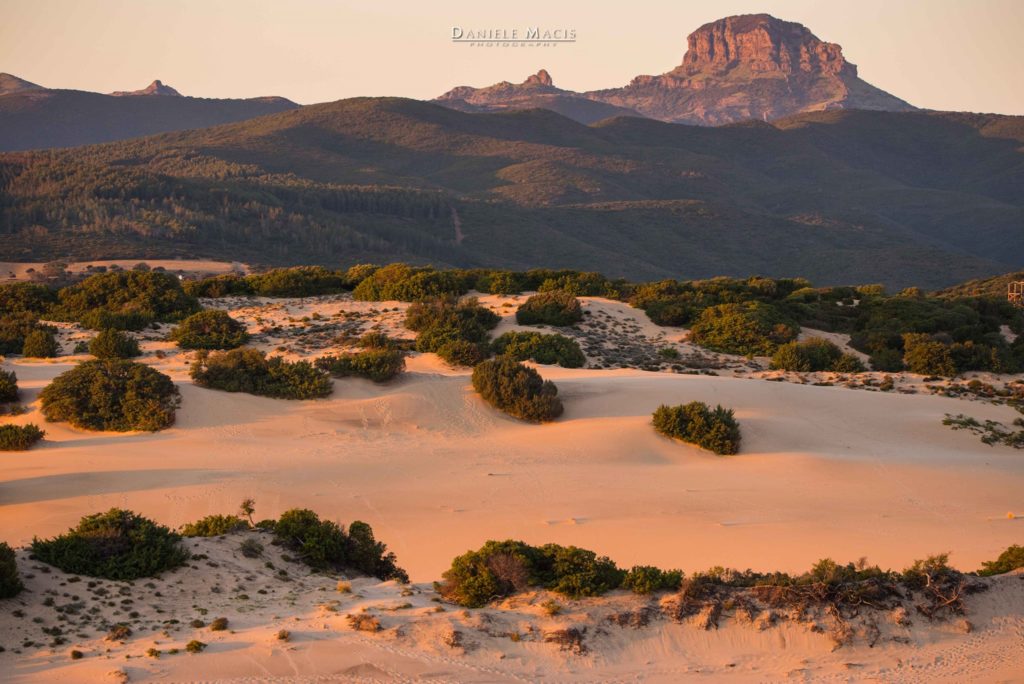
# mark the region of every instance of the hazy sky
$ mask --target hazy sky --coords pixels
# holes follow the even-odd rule
[[[819,38],[841,44],[846,58],[859,66],[860,77],[920,107],[1024,114],[1024,0],[864,0],[842,3],[807,0],[615,0],[507,0],[355,1],[337,0],[0,0],[0,69],[43,85],[105,92],[141,88],[157,77],[187,95],[211,97],[285,96],[303,104],[361,95],[398,95],[429,99],[456,85],[484,86],[500,80],[520,81],[540,68],[548,68],[557,86],[579,90],[625,85],[634,75],[664,73],[681,62],[688,34],[701,24],[731,14],[762,12],[807,25]],[[527,26],[575,29],[578,42],[550,48],[475,48],[450,42],[452,26],[522,29]]]

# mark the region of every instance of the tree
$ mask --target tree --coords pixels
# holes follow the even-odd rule
[[[772,355],[779,345],[795,339],[799,331],[799,326],[785,316],[774,306],[757,301],[748,301],[741,304],[722,304],[705,309],[691,329],[691,340],[712,350],[728,353],[748,355]]]
[[[562,290],[553,290],[540,293],[529,298],[517,309],[516,316],[517,323],[521,325],[529,325],[546,324],[556,326],[569,326],[581,321],[583,317],[581,305],[576,297]]]
[[[17,377],[14,371],[6,371],[0,368],[0,403],[13,402],[18,400],[18,394]]]

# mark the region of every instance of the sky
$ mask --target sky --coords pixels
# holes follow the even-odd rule
[[[619,87],[637,75],[664,73],[682,62],[687,35],[702,24],[728,15],[761,12],[804,24],[821,39],[841,44],[846,59],[858,66],[861,78],[917,106],[935,109],[1024,114],[1024,61],[1020,44],[1024,33],[1024,0],[859,0],[854,4],[816,0],[617,0],[501,0],[418,0],[0,0],[0,70],[48,87],[108,92],[143,88],[156,78],[188,95],[204,97],[248,97],[277,94],[305,104],[359,96],[397,95],[429,100],[457,85],[485,86],[503,80],[517,82],[545,67],[559,87],[575,90]],[[454,26],[469,28],[575,30],[576,42],[541,48],[478,48],[450,42]]]

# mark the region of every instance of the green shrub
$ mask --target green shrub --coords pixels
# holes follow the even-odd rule
[[[26,313],[32,314],[36,317],[46,314],[57,300],[56,294],[54,290],[44,285],[26,282],[0,284],[0,317]]]
[[[181,565],[189,558],[189,553],[180,545],[180,537],[167,528],[130,511],[113,508],[107,512],[83,517],[78,525],[64,534],[49,540],[33,539],[32,552],[40,561],[54,566],[67,573],[84,575],[114,580],[130,580],[153,576]]]
[[[573,598],[601,595],[622,585],[627,574],[621,570],[610,560],[586,549],[549,544],[539,547],[527,545],[519,540],[487,541],[479,550],[470,551],[453,559],[451,567],[443,575],[443,582],[438,584],[438,590],[446,599],[467,607],[480,607],[496,599],[509,596],[532,587],[542,587]]]
[[[0,316],[0,354],[22,354],[26,336],[42,327],[39,322],[36,314],[29,312],[23,312]]]
[[[296,267],[275,269],[262,274],[250,275],[246,279],[253,294],[269,297],[301,297],[340,293],[348,288],[343,275],[320,266],[300,266]]]
[[[649,594],[661,591],[670,591],[679,589],[683,578],[681,570],[671,570],[665,571],[653,566],[633,566],[626,574],[622,582],[622,588],[628,589],[638,594]]]
[[[778,346],[795,339],[799,331],[799,326],[787,318],[774,306],[754,301],[738,304],[723,304],[707,308],[702,312],[691,330],[691,340],[707,348],[721,352],[746,355],[772,355]]]
[[[427,267],[414,267],[400,263],[396,263],[376,269],[360,281],[353,291],[353,298],[362,301],[378,301],[393,300],[413,302],[429,298],[461,296],[468,291],[469,285],[464,274],[453,271],[440,271]]]
[[[185,649],[188,653],[196,654],[201,652],[207,648],[207,644],[198,640],[191,640],[186,644]]]
[[[10,598],[20,593],[24,588],[19,575],[16,562],[16,555],[12,548],[6,543],[0,541],[0,599]]]
[[[137,341],[129,335],[116,329],[108,328],[100,332],[89,344],[89,352],[94,356],[100,359],[108,359],[119,358],[123,359],[135,357],[141,355],[140,347]]]
[[[704,403],[695,401],[684,405],[672,406],[660,405],[653,415],[653,423],[655,430],[664,435],[697,445],[720,455],[730,455],[738,452],[740,441],[740,430],[732,410],[717,406],[712,410]]]
[[[19,394],[17,383],[17,377],[14,371],[6,371],[0,368],[0,403],[12,402],[17,401]]]
[[[950,377],[957,375],[958,371],[950,346],[942,342],[933,340],[926,334],[907,333],[903,336],[904,342],[904,354],[903,361],[910,372],[926,375],[936,375]]]
[[[543,364],[555,364],[568,368],[579,368],[585,364],[586,358],[577,342],[571,338],[558,334],[544,334],[537,332],[508,332],[495,339],[492,343],[492,349],[495,354],[508,356],[519,361],[530,360]]]
[[[58,291],[59,305],[56,309],[62,319],[77,321],[86,327],[97,329],[112,328],[138,330],[155,321],[169,322],[181,319],[199,309],[198,301],[185,293],[177,277],[166,272],[113,271],[95,275]]]
[[[57,377],[40,394],[43,415],[50,421],[66,421],[77,427],[89,430],[130,431],[157,431],[168,427],[174,422],[175,412],[180,403],[180,393],[169,377],[145,365],[122,359],[85,361]]]
[[[181,534],[186,537],[213,537],[248,529],[248,523],[235,515],[227,515],[213,514],[191,523],[187,523],[181,527]]]
[[[563,407],[557,396],[557,388],[552,382],[543,380],[537,371],[522,364],[511,358],[499,357],[479,364],[474,368],[472,379],[473,386],[483,399],[496,408],[521,419],[533,422],[543,422],[553,420],[563,413]]]
[[[900,372],[904,370],[903,355],[899,350],[893,349],[881,349],[873,353],[869,358],[869,364],[873,370],[881,372]]]
[[[489,356],[489,349],[483,344],[461,339],[455,339],[444,342],[436,351],[439,357],[451,365],[456,366],[474,367]]]
[[[4,424],[0,425],[0,451],[23,451],[28,449],[33,445],[44,437],[45,431],[41,430],[36,424],[20,425]]]
[[[400,351],[385,347],[373,347],[361,352],[336,356],[330,355],[318,358],[315,362],[316,367],[326,371],[332,376],[338,378],[354,376],[368,379],[380,383],[386,382],[398,376],[405,369],[405,362],[404,355]]]
[[[279,543],[298,554],[302,561],[314,568],[321,569],[352,569],[383,580],[409,581],[407,575],[397,564],[394,554],[387,551],[385,544],[376,541],[369,525],[360,521],[353,522],[348,533],[336,523],[320,519],[316,513],[307,509],[293,509],[283,513],[274,526],[275,537]]]
[[[800,342],[794,341],[779,346],[772,358],[770,366],[773,369],[804,372],[812,372],[832,370],[842,356],[842,351],[837,345],[824,339],[813,337]]]
[[[229,622],[227,618],[223,617],[219,617],[212,620],[209,626],[209,631],[223,631],[227,630]]]
[[[200,298],[219,298],[229,296],[244,296],[253,294],[252,285],[246,277],[235,273],[231,273],[208,277],[198,280],[184,281],[183,286],[184,292],[190,296]]]
[[[1020,568],[1024,568],[1024,546],[1016,545],[1011,545],[994,561],[982,562],[982,569],[977,572],[982,576],[989,576],[1003,574]]]
[[[60,348],[55,336],[53,328],[46,326],[41,326],[34,329],[25,336],[22,348],[22,353],[25,357],[42,358],[50,358],[58,356]]]
[[[234,349],[244,344],[250,339],[245,324],[231,318],[224,310],[212,309],[196,313],[183,320],[170,334],[169,338],[177,343],[181,349]]]
[[[521,325],[530,325],[545,324],[555,326],[570,326],[582,320],[583,316],[580,303],[573,295],[561,290],[552,290],[529,297],[516,311],[516,320]]]
[[[413,303],[406,311],[406,327],[418,333],[416,340],[416,350],[422,352],[444,352],[442,358],[457,365],[468,365],[472,362],[478,362],[477,355],[487,356],[484,344],[488,337],[488,331],[496,326],[500,318],[487,308],[482,306],[473,298],[466,298],[457,302],[451,298],[442,298]],[[477,350],[470,349],[466,344],[454,344],[463,342],[477,345]]]
[[[866,368],[860,358],[855,355],[848,353],[843,353],[833,366],[832,370],[839,373],[858,373],[865,372]]]
[[[541,293],[555,291],[565,292],[575,297],[584,296],[618,297],[620,293],[617,287],[600,273],[592,272],[566,272],[560,275],[556,275],[544,279],[536,289]]]
[[[332,392],[333,386],[326,372],[305,361],[289,362],[279,357],[268,357],[259,350],[245,348],[213,353],[200,352],[191,367],[190,373],[193,380],[198,386],[230,392],[242,392],[275,398],[292,399],[309,399],[325,397]]]

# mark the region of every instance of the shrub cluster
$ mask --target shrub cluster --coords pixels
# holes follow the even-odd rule
[[[277,542],[298,554],[302,561],[316,569],[329,570],[351,569],[384,580],[408,581],[407,573],[397,565],[395,554],[387,551],[386,545],[376,540],[371,527],[364,522],[354,521],[347,529],[333,522],[320,519],[316,513],[307,509],[292,509],[282,514],[272,527]]]
[[[45,431],[41,430],[37,425],[31,423],[23,425],[4,424],[0,425],[0,451],[23,451],[28,449],[45,436]]]
[[[55,335],[54,327],[38,325],[26,334],[23,341],[22,349],[22,353],[25,357],[40,358],[52,358],[59,355],[60,348]]]
[[[654,566],[633,566],[626,574],[621,584],[622,588],[630,590],[638,594],[649,594],[664,591],[670,591],[678,589],[682,583],[683,575],[682,570],[663,570]]]
[[[136,357],[141,355],[141,349],[136,339],[126,333],[112,328],[103,330],[89,342],[89,352],[99,359],[124,359]]]
[[[106,512],[83,517],[78,525],[64,534],[48,540],[34,539],[31,548],[35,557],[66,572],[114,580],[130,580],[153,576],[182,565],[190,555],[180,544],[180,537],[167,528],[130,511],[113,508]]]
[[[226,311],[216,309],[202,311],[185,318],[171,333],[169,338],[177,343],[181,349],[234,349],[246,343],[250,337],[244,324],[232,318]]]
[[[405,327],[418,333],[416,340],[416,350],[422,352],[435,352],[444,360],[454,365],[476,365],[490,354],[487,344],[488,331],[494,328],[500,320],[499,316],[486,307],[480,305],[475,298],[466,298],[459,301],[449,297],[416,302],[407,308]]]
[[[413,302],[428,298],[447,297],[459,297],[469,291],[470,283],[464,272],[436,270],[428,267],[413,267],[399,262],[386,266],[377,268],[358,283],[353,291],[353,299],[365,301],[378,301],[393,300]]]
[[[255,349],[244,348],[221,352],[208,353],[201,350],[191,367],[190,376],[198,386],[230,392],[241,392],[281,399],[310,399],[328,396],[333,391],[333,386],[326,372],[305,361],[289,362],[280,357],[267,357],[265,353]]]
[[[703,310],[691,329],[691,339],[702,346],[721,352],[748,355],[772,355],[778,346],[795,339],[799,331],[799,326],[780,312],[775,306],[757,301],[750,301],[740,304],[720,304]]]
[[[579,345],[574,339],[558,334],[544,334],[537,332],[508,332],[495,339],[490,347],[496,355],[504,355],[520,361],[531,360],[543,364],[555,364],[568,368],[580,368],[586,363],[586,358]]]
[[[488,541],[478,550],[468,552],[454,559],[450,568],[442,575],[443,581],[437,585],[438,592],[448,600],[467,607],[480,607],[494,600],[524,591],[531,587],[545,588],[573,598],[601,595],[620,586],[627,574],[606,557],[599,557],[594,552],[573,546],[568,547],[552,544],[537,547],[513,540],[499,541]]]
[[[37,317],[46,313],[57,302],[56,291],[42,284],[23,282],[0,284],[0,318],[16,314],[28,313],[33,314]]]
[[[169,377],[145,365],[123,359],[109,359],[84,362],[58,376],[40,394],[43,415],[50,421],[66,421],[79,428],[90,430],[129,431],[157,431],[168,427],[173,423],[176,410],[180,403],[180,392]]]
[[[76,321],[88,328],[99,330],[110,328],[125,330],[138,330],[156,321],[169,322],[178,320],[198,310],[199,306],[195,298],[185,293],[178,278],[165,272],[151,271],[112,271],[91,276],[80,282],[62,289],[58,293],[59,303],[54,310],[59,319]]]
[[[370,348],[360,352],[340,355],[330,355],[318,358],[315,362],[316,367],[326,371],[335,378],[352,377],[360,377],[380,383],[386,382],[394,378],[405,369],[405,361],[403,353],[397,349],[381,348]]]
[[[983,568],[977,572],[982,576],[989,576],[1007,573],[1020,568],[1024,568],[1024,546],[1016,545],[1012,545],[1002,552],[998,558],[994,561],[983,562]]]
[[[583,316],[579,300],[572,294],[563,290],[552,290],[539,293],[528,298],[516,311],[516,321],[521,325],[532,325],[545,324],[555,326],[570,326],[582,320]]]
[[[21,592],[24,588],[17,568],[15,551],[5,542],[0,542],[0,599],[10,598],[15,596]]]
[[[0,368],[0,403],[4,403],[17,401],[19,394],[17,383],[17,377],[14,371],[7,371]]]
[[[557,395],[557,388],[552,382],[543,380],[537,371],[508,357],[499,357],[479,363],[473,370],[472,381],[473,386],[483,399],[495,407],[515,417],[532,422],[545,422],[553,420],[563,413],[563,406]]]
[[[22,354],[26,338],[31,334],[39,330],[48,330],[52,333],[52,328],[40,324],[37,314],[29,312],[18,312],[0,316],[0,354]]]
[[[181,534],[186,537],[214,537],[246,529],[250,526],[248,522],[236,515],[230,515],[212,514],[193,522],[181,526]]]
[[[664,435],[694,444],[720,455],[729,455],[738,453],[740,441],[740,430],[732,410],[717,406],[712,410],[705,403],[696,401],[683,405],[672,406],[660,405],[653,414],[653,425],[656,431]]]
[[[633,288],[628,298],[630,304],[644,310],[654,323],[661,325],[684,326],[695,322],[705,309],[722,304],[741,304],[750,302],[779,303],[799,291],[809,290],[810,283],[803,279],[772,279],[754,276],[746,279],[720,277],[707,280],[689,281],[666,280],[638,285]]]
[[[803,341],[794,341],[781,345],[773,355],[770,367],[774,369],[803,372],[831,371],[849,373],[863,372],[865,369],[859,358],[851,354],[844,354],[838,346],[826,339],[812,337]]]
[[[273,297],[298,297],[340,293],[348,287],[343,275],[320,266],[300,266],[296,267],[275,269],[261,274],[250,275],[246,279],[253,293],[260,296]]]

